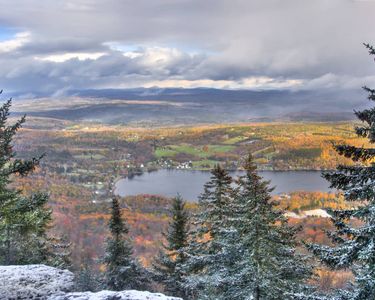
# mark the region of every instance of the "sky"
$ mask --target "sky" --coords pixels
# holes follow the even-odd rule
[[[352,89],[366,85],[375,86],[375,65],[362,43],[375,44],[375,0],[189,0],[133,0],[0,0],[0,87],[7,91],[27,94],[44,93],[54,96],[63,95],[69,90],[86,89],[152,87],[178,87],[185,88],[204,87],[228,89],[289,89],[293,90]]]

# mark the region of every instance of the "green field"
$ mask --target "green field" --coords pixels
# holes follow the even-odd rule
[[[222,145],[195,146],[188,144],[183,143],[178,145],[170,145],[160,148],[155,149],[155,156],[159,158],[173,158],[179,153],[189,154],[201,158],[206,158],[215,154],[228,152],[236,148],[235,146],[222,144]]]

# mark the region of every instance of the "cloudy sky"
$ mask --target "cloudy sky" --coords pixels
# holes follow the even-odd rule
[[[104,88],[163,87],[208,87],[238,89],[300,89],[357,88],[365,84],[375,83],[375,66],[362,44],[364,42],[375,44],[375,0],[226,0],[151,0],[147,1],[103,0],[0,0],[0,87],[10,92],[29,93],[39,92],[60,95],[71,89]]]

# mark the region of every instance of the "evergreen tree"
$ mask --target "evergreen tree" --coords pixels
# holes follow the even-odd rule
[[[283,211],[277,208],[278,202],[272,200],[270,194],[272,190],[269,186],[269,182],[263,180],[257,173],[256,167],[250,154],[244,164],[245,174],[236,180],[237,187],[232,208],[234,212],[233,225],[237,232],[238,238],[237,244],[231,248],[238,250],[233,253],[239,253],[235,262],[232,266],[229,275],[229,280],[233,283],[230,291],[232,299],[250,299],[259,300],[294,299],[303,298],[303,293],[306,288],[304,281],[311,276],[311,268],[304,257],[296,253],[297,242],[296,235],[298,228],[289,226]]]
[[[112,211],[109,226],[111,236],[107,241],[106,257],[105,257],[104,261],[107,267],[105,276],[106,278],[106,283],[109,289],[119,291],[129,289],[138,289],[140,290],[145,289],[148,283],[148,277],[146,272],[132,256],[133,252],[132,246],[130,240],[127,236],[129,231],[126,225],[122,220],[120,207],[118,199],[115,196],[112,200]]]
[[[232,230],[229,223],[231,214],[230,205],[233,196],[232,179],[224,168],[218,165],[212,170],[210,181],[205,184],[203,193],[199,198],[199,211],[194,217],[194,228],[191,234],[192,238],[186,251],[188,259],[184,265],[184,270],[187,274],[186,285],[190,292],[192,297],[197,297],[200,299],[226,299],[226,291],[231,288],[231,283],[226,276],[230,265],[234,259],[230,250],[233,244],[227,241],[232,235]]]
[[[339,292],[338,299],[351,299],[356,300],[375,299],[375,165],[374,161],[375,155],[375,148],[357,147],[349,145],[335,145],[336,152],[341,155],[353,159],[354,166],[339,165],[336,171],[323,173],[324,177],[330,182],[332,188],[342,190],[347,201],[357,201],[361,203],[351,210],[344,210],[330,211],[336,231],[328,234],[336,245],[332,247],[317,245],[309,245],[310,249],[325,263],[334,269],[351,268],[355,275],[355,285],[347,291],[343,290]],[[355,112],[362,125],[355,128],[356,134],[360,137],[367,138],[371,144],[375,144],[375,107]],[[375,90],[364,86],[370,100],[375,101]],[[348,222],[354,218],[360,220],[362,225],[354,227]],[[366,43],[365,45],[371,55],[375,55],[375,49]]]
[[[100,275],[94,271],[92,258],[86,255],[83,259],[82,263],[75,277],[76,287],[77,290],[83,292],[88,291],[95,292],[100,290],[102,286],[102,281]]]
[[[15,176],[26,176],[33,171],[39,163],[41,157],[28,160],[22,160],[17,158],[12,144],[14,136],[21,127],[25,121],[25,116],[12,125],[8,125],[7,121],[10,114],[11,100],[9,100],[0,107],[0,264],[17,264],[44,263],[48,261],[49,255],[47,248],[47,227],[51,220],[51,210],[45,207],[49,199],[48,195],[44,193],[37,193],[29,197],[23,196],[21,191],[9,186],[13,181]]]
[[[172,208],[172,218],[167,232],[165,236],[167,244],[163,245],[163,249],[155,259],[153,265],[155,274],[154,277],[156,281],[163,284],[166,292],[173,296],[184,298],[187,298],[188,294],[184,286],[184,275],[182,266],[186,261],[186,257],[183,250],[188,244],[188,226],[189,218],[188,213],[185,208],[185,203],[179,194],[178,196],[173,199]]]
[[[58,268],[65,269],[69,269],[72,267],[71,256],[71,244],[68,240],[66,236],[58,237],[60,236],[49,236],[47,240],[47,246],[46,253],[48,253],[46,264]]]

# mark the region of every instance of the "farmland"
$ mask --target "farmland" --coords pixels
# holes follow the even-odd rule
[[[116,175],[122,176],[132,172],[141,172],[163,168],[184,168],[198,170],[207,170],[217,163],[222,163],[229,169],[239,169],[241,158],[249,151],[253,154],[260,169],[265,170],[311,170],[332,169],[339,163],[348,162],[336,156],[331,144],[344,142],[359,145],[366,144],[353,134],[353,123],[257,123],[168,127],[151,129],[147,128],[135,128],[117,125],[113,126],[98,124],[90,124],[67,122],[61,123],[51,122],[53,128],[40,128],[40,124],[44,120],[32,119],[29,126],[20,135],[18,153],[25,156],[29,152],[47,152],[46,164],[58,161],[64,163],[67,169],[73,165],[77,165],[75,172],[85,166],[91,166],[83,169],[92,171],[103,170],[109,167],[116,170]],[[27,135],[28,140],[27,149],[22,137]]]

